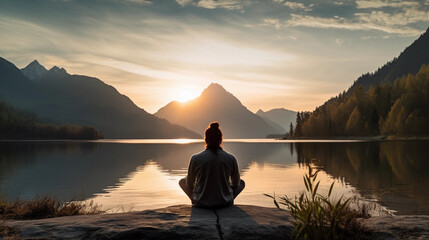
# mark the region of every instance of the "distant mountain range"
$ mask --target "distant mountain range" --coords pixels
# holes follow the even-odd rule
[[[198,98],[184,103],[180,103],[176,101],[171,102],[157,111],[155,116],[166,119],[171,122],[181,125],[198,133],[202,134],[211,121],[218,121],[224,134],[225,138],[263,138],[270,134],[283,134],[286,132],[281,127],[274,123],[270,124],[266,122],[263,118],[249,111],[237,98],[227,91],[220,84],[212,83],[206,88]]]
[[[100,130],[108,138],[200,138],[200,135],[183,127],[158,118],[138,107],[127,97],[121,94],[113,87],[96,78],[78,75],[69,75],[65,69],[56,66],[48,70],[36,61],[34,61],[21,70],[7,60],[0,58],[0,101],[5,101],[20,109],[36,113],[44,122],[59,124],[69,124],[93,126]]]
[[[290,129],[290,123],[292,123],[295,127],[296,115],[297,117],[297,112],[289,110],[282,108],[277,108],[265,112],[260,109],[255,113],[265,119],[268,122],[273,122],[278,125],[283,129],[284,133],[288,132]]]

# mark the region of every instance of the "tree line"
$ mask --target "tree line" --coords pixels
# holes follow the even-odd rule
[[[325,104],[317,108],[312,112],[298,112],[295,126],[292,136],[297,137],[322,137],[345,136],[370,136],[381,135],[414,136],[429,135],[429,65],[422,65],[418,74],[401,77],[392,82],[386,82],[372,86],[368,89],[360,85],[355,87],[352,94],[342,93],[326,102]]]
[[[103,134],[94,127],[84,126],[83,127],[72,125],[66,125],[60,126],[40,123],[37,115],[26,111],[22,111],[15,108],[10,104],[0,101],[0,139],[97,139],[104,138]]]

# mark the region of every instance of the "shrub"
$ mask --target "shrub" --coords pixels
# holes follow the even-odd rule
[[[331,199],[331,194],[335,183],[331,183],[327,197],[318,193],[320,181],[316,181],[319,170],[313,173],[313,169],[309,166],[309,172],[304,175],[305,191],[301,193],[292,200],[286,196],[280,197],[278,202],[275,196],[264,194],[273,199],[277,208],[283,210],[280,205],[284,205],[294,219],[293,223],[295,227],[293,235],[296,239],[328,239],[363,238],[364,228],[362,224],[358,219],[364,217],[368,217],[365,208],[359,208],[363,211],[359,212],[350,208],[350,204],[351,198],[345,199],[342,197],[335,201]],[[351,235],[357,233],[359,235]]]

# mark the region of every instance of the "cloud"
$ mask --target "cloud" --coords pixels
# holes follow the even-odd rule
[[[151,5],[152,3],[151,1],[147,0],[119,0],[119,1],[131,3],[146,5]]]
[[[249,0],[242,1],[236,0],[196,0],[198,1],[192,0],[175,0],[177,4],[178,4],[183,7],[185,6],[189,6],[190,5],[208,9],[216,9],[221,8],[219,9],[236,10],[242,10],[243,12],[244,6],[249,5],[253,2]]]
[[[225,0],[224,0],[202,0],[197,3],[197,6],[208,9],[212,9],[221,8],[229,10],[241,10],[244,8],[244,4],[246,4],[246,1]]]
[[[384,39],[388,39],[391,37],[387,35],[383,35],[385,36],[362,36],[361,39],[364,40],[375,39],[379,38]]]
[[[287,2],[289,1],[285,2],[284,1],[284,5],[292,9],[306,9],[305,5],[303,3],[291,2]]]
[[[349,19],[342,17],[327,18],[296,14],[291,14],[291,19],[286,21],[285,25],[294,27],[299,26],[318,28],[326,28],[352,30],[376,30],[392,34],[396,34],[408,36],[417,36],[421,34],[421,30],[420,30],[407,26],[412,23],[423,22],[429,21],[429,12],[412,9],[409,9],[402,13],[388,13],[381,11],[373,11],[369,13],[354,13],[355,19]]]
[[[191,0],[175,0],[179,5],[184,6],[192,4],[194,2]]]
[[[274,25],[276,29],[280,29],[281,26],[280,21],[279,19],[269,18],[265,18],[264,20],[264,24],[273,25]]]
[[[357,7],[358,9],[375,8],[391,7],[393,8],[410,7],[414,7],[419,6],[419,2],[409,1],[396,1],[378,0],[358,0],[357,2],[356,0]]]
[[[344,40],[340,38],[337,38],[335,41],[335,42],[337,46],[341,46],[343,44]]]
[[[303,3],[295,2],[280,0],[273,0],[273,2],[278,4],[282,4],[293,10],[298,10],[311,11],[311,7],[315,6],[313,5],[315,4],[310,4],[307,8]]]

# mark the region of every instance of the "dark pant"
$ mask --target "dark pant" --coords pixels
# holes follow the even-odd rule
[[[192,202],[193,204],[192,196],[193,188],[189,187],[186,183],[186,182],[185,178],[183,178],[179,181],[179,185],[189,198],[190,198]],[[245,187],[245,183],[244,181],[240,179],[240,183],[239,186],[231,187],[233,191],[234,200],[239,194],[240,194]]]

